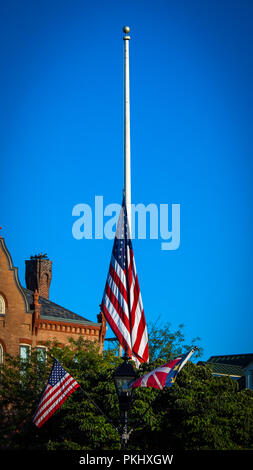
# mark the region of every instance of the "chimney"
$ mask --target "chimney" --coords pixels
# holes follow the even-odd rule
[[[49,289],[51,281],[52,271],[52,261],[49,260],[46,254],[41,253],[38,255],[30,256],[30,260],[25,260],[26,266],[25,278],[26,282],[26,288],[34,292],[38,291],[39,296],[49,299]]]

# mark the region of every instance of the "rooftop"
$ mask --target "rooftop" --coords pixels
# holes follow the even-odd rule
[[[92,325],[95,324],[97,325],[99,323],[92,322],[84,317],[73,312],[45,298],[40,296],[39,299],[39,303],[41,304],[40,317],[43,319],[79,323]],[[34,292],[24,287],[23,289],[31,310],[34,310]]]
[[[213,374],[226,375],[232,376],[235,377],[240,377],[245,376],[245,372],[243,368],[239,366],[227,364],[211,363],[207,362],[206,365],[212,370]]]
[[[224,355],[212,356],[208,359],[207,364],[224,364],[229,365],[238,366],[242,368],[246,368],[252,361],[253,363],[253,354],[235,354],[233,355]]]

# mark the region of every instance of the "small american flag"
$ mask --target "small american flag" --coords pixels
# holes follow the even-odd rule
[[[112,330],[118,339],[126,354],[135,361],[137,366],[143,362],[148,362],[149,357],[148,344],[148,337],[142,301],[136,269],[131,240],[129,234],[129,230],[125,202],[124,198],[117,226],[109,270],[102,302],[101,309],[105,316]]]
[[[40,400],[38,407],[33,418],[33,422],[37,427],[41,427],[50,417],[67,399],[70,394],[71,394],[80,386],[73,378],[60,364],[55,358],[53,366],[49,379],[49,380]]]
[[[190,358],[194,352],[196,348],[193,348],[192,350],[184,355],[173,360],[157,368],[134,381],[130,386],[131,388],[144,387],[149,387],[156,388],[161,390],[165,387],[169,387],[173,385],[179,372],[185,364]]]

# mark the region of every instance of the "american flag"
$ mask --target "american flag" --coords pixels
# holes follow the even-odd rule
[[[117,226],[109,270],[102,302],[101,309],[112,330],[118,339],[125,352],[131,359],[135,360],[137,366],[143,362],[148,362],[149,357],[148,344],[148,337],[142,301],[136,269],[131,240],[129,235],[129,231],[126,207],[124,198]]]
[[[40,400],[38,407],[33,418],[33,422],[37,427],[41,427],[50,417],[67,399],[70,394],[71,394],[80,386],[73,378],[61,365],[55,358],[53,366],[49,379],[49,380]]]
[[[173,360],[157,368],[134,381],[130,386],[131,388],[144,387],[149,387],[156,388],[161,390],[165,387],[169,387],[172,386],[176,379],[176,377],[179,372],[185,364],[190,358],[194,352],[196,348],[193,348],[192,350],[184,355]]]

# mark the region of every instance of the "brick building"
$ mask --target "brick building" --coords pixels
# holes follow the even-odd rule
[[[67,344],[70,337],[74,339],[82,338],[98,342],[102,352],[106,330],[106,322],[101,313],[97,315],[97,322],[93,322],[49,300],[49,292],[52,273],[52,262],[43,255],[34,256],[27,260],[25,277],[26,283],[26,288],[21,286],[18,275],[18,269],[14,267],[11,256],[2,237],[0,237],[0,362],[3,362],[5,353],[27,357],[31,347],[37,347],[44,355],[46,342],[55,339],[62,345]]]

